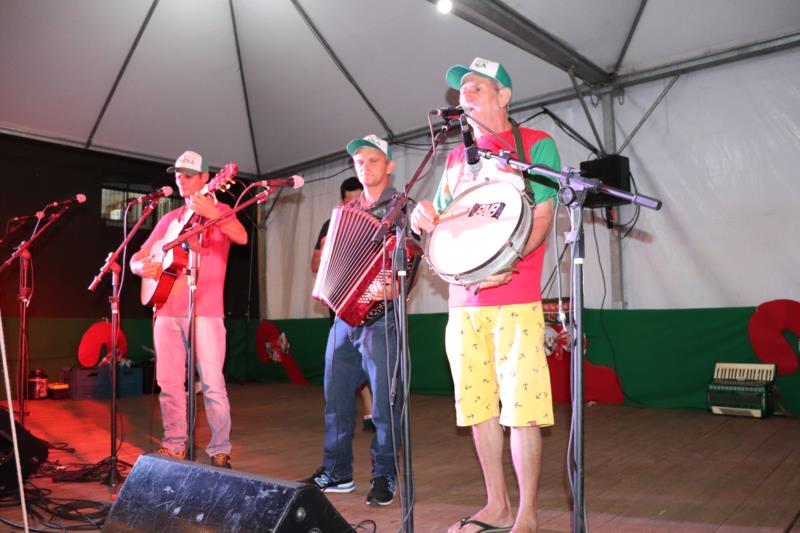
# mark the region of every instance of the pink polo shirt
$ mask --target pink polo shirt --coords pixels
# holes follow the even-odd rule
[[[196,295],[196,316],[213,317],[224,317],[224,302],[223,295],[228,256],[231,240],[216,226],[206,230],[203,240],[203,244],[199,247],[198,276]],[[177,278],[165,303],[156,309],[155,316],[188,317],[189,299],[188,274],[184,273]],[[151,248],[167,244],[162,241],[170,224],[179,219],[185,207],[181,207],[170,212],[161,218],[141,248]],[[217,205],[226,212],[232,208],[221,203]]]

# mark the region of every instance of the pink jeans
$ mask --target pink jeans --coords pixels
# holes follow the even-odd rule
[[[156,379],[161,390],[160,403],[164,432],[162,446],[175,451],[184,449],[187,438],[187,398],[185,386],[188,345],[188,317],[157,317],[154,326],[154,342],[156,350]],[[211,432],[211,440],[205,449],[209,456],[219,453],[231,453],[230,435],[231,423],[229,402],[223,372],[226,343],[226,331],[222,317],[196,317],[196,367],[202,383],[205,412]]]

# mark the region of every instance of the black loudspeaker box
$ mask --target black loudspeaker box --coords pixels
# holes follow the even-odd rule
[[[146,454],[139,458],[124,483],[103,526],[102,532],[166,533],[213,532],[332,533],[354,533],[354,529],[345,521],[317,487],[300,483],[253,475],[242,472],[168,458],[154,454]]]
[[[48,459],[49,443],[36,437],[15,421],[23,480],[35,472]],[[17,488],[17,474],[13,448],[13,443],[9,420],[9,412],[4,408],[0,408],[0,492]]]
[[[620,155],[609,155],[597,159],[581,162],[580,166],[581,174],[585,177],[598,179],[605,185],[630,192],[630,175],[628,158]],[[604,194],[589,193],[584,203],[584,207],[590,208],[607,207],[618,205],[629,204],[628,201]]]

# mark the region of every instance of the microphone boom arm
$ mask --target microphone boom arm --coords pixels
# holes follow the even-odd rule
[[[112,270],[116,264],[116,260],[124,248],[125,248],[144,222],[156,207],[160,198],[156,197],[147,204],[142,210],[142,214],[137,222],[128,233],[127,237],[118,247],[114,252],[109,255],[104,264],[89,286],[87,290],[94,291],[108,272]]]
[[[274,189],[267,187],[265,190],[258,193],[251,198],[217,217],[206,221],[201,224],[198,224],[191,229],[183,233],[175,239],[163,245],[162,249],[165,253],[187,241],[192,237],[234,215],[238,212],[254,203],[260,203],[266,201]]]
[[[21,242],[17,249],[12,254],[0,267],[0,274],[25,251],[50,225],[68,210],[69,206],[63,206],[61,209],[49,216],[47,222],[42,227],[37,229],[35,233],[26,241]]]
[[[563,188],[568,188],[574,191],[583,191],[604,193],[617,198],[623,199],[640,206],[659,211],[662,205],[661,200],[639,194],[635,194],[619,189],[605,185],[599,180],[595,178],[582,177],[577,169],[566,167],[560,172],[543,165],[534,165],[520,161],[512,156],[510,152],[503,151],[498,155],[487,149],[477,149],[479,155],[486,159],[495,159],[525,173],[531,174],[536,173],[544,175],[554,179]]]
[[[406,205],[408,201],[408,194],[420,176],[424,167],[435,151],[436,147],[446,139],[453,126],[451,122],[447,122],[436,135],[431,146],[418,166],[416,171],[406,185],[399,199],[395,203],[392,210],[387,213],[383,218],[379,227],[372,239],[374,243],[378,243],[382,241],[384,236],[388,231],[401,211]]]

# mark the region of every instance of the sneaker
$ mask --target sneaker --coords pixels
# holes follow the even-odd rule
[[[355,487],[355,484],[352,478],[340,480],[334,480],[325,472],[324,467],[320,467],[313,475],[308,478],[301,480],[299,482],[318,486],[322,492],[331,493],[348,493],[354,491]]]
[[[186,453],[185,449],[177,451],[172,450],[165,447],[161,447],[157,453],[163,456],[175,459],[184,460],[186,459]]]
[[[365,416],[362,420],[362,431],[369,432],[375,432],[376,428],[373,421],[371,416]]]
[[[212,466],[230,469],[232,468],[230,461],[230,455],[226,453],[217,453],[212,456],[210,462]]]
[[[395,487],[394,476],[380,475],[373,478],[371,487],[366,500],[368,505],[375,506],[385,506],[391,504],[393,500],[396,488]]]

